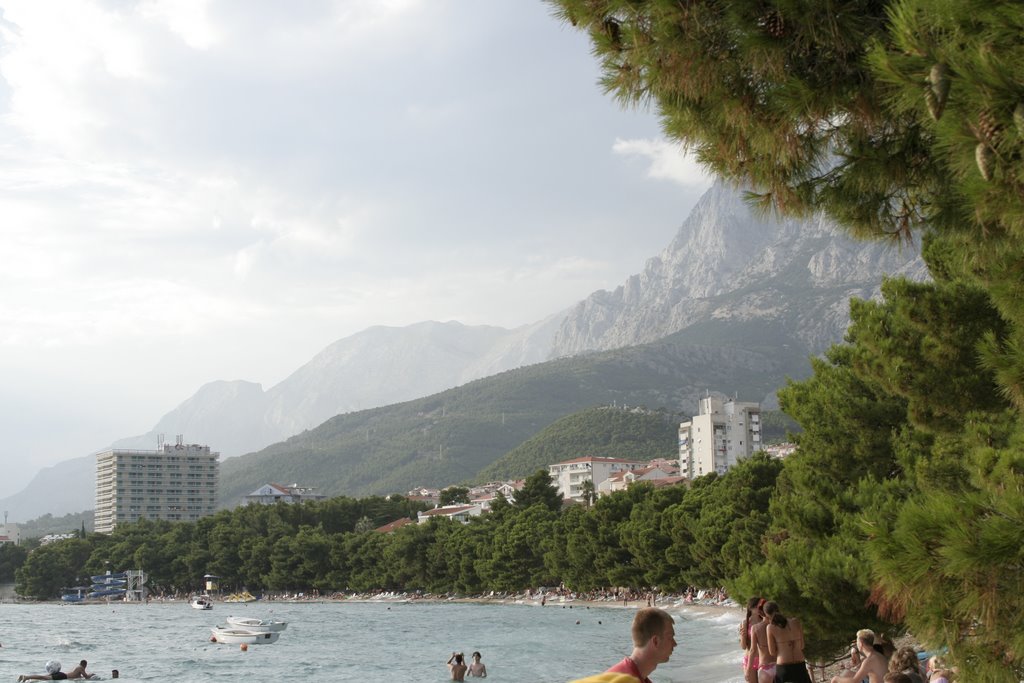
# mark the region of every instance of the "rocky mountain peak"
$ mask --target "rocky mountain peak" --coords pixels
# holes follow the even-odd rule
[[[823,217],[801,220],[757,216],[744,200],[740,191],[719,180],[701,199],[662,254],[648,260],[643,270],[612,291],[597,291],[572,309],[555,336],[553,356],[568,356],[587,351],[605,350],[654,341],[708,320],[749,320],[786,318],[795,335],[806,343],[808,352],[816,353],[840,339],[848,323],[848,298],[877,296],[883,274],[900,274],[916,279],[927,279],[927,271],[918,250],[891,243],[854,241]]]

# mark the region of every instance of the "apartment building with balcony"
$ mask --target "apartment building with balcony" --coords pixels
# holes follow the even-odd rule
[[[572,460],[553,464],[549,466],[549,474],[552,480],[552,484],[556,486],[564,499],[579,502],[584,502],[584,481],[590,481],[596,495],[599,485],[614,473],[625,470],[634,470],[647,467],[650,463],[624,459],[605,457],[583,457]]]
[[[689,421],[681,423],[679,429],[679,459],[681,473],[691,479],[714,472],[723,474],[740,460],[762,449],[761,434],[760,405],[755,402],[742,402],[709,396],[699,400],[699,413]]]
[[[211,451],[209,445],[183,444],[180,436],[176,445],[164,444],[157,450],[110,449],[96,455],[96,492],[95,531],[108,534],[119,524],[145,519],[152,520],[193,521],[215,513],[219,478],[219,453]]]

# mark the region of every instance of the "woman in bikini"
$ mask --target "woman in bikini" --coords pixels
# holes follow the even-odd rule
[[[758,676],[757,676],[759,661],[757,648],[754,642],[752,630],[757,623],[761,621],[761,607],[765,602],[763,598],[755,596],[748,600],[745,618],[739,626],[740,645],[744,652],[743,661],[743,675],[746,683],[758,683]]]
[[[767,630],[770,620],[763,608],[767,601],[762,599],[759,611],[761,617],[760,621],[751,627],[751,639],[756,650],[758,661],[758,683],[775,683],[776,671],[775,658],[771,656],[768,645]]]
[[[775,658],[776,668],[776,682],[781,683],[812,683],[806,667],[803,649],[804,645],[804,637],[802,627],[798,619],[785,617],[775,602],[768,602],[763,607],[765,614],[771,618],[767,628],[767,635],[769,654]]]

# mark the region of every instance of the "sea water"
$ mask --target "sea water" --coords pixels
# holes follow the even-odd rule
[[[455,650],[469,655],[479,649],[492,682],[561,683],[602,671],[630,652],[629,629],[634,609],[551,603],[547,605],[408,602],[260,602],[241,604],[216,603],[213,610],[197,611],[183,602],[109,605],[0,604],[0,679],[15,680],[20,673],[42,673],[47,660],[59,660],[66,673],[85,658],[89,670],[109,680],[112,668],[126,681],[168,680],[204,682],[225,680],[270,681],[313,679],[324,681],[448,681],[445,663]],[[657,683],[741,682],[737,629],[740,611],[703,612],[696,608],[667,607],[676,619],[677,648],[670,661],[659,666],[651,678]],[[275,644],[240,646],[210,643],[210,627],[225,624],[228,615],[286,620],[289,625]]]

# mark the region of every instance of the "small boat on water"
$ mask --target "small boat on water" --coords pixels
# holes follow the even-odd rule
[[[213,605],[212,601],[208,595],[194,595],[189,602],[190,606],[195,609],[206,610],[212,609]]]
[[[284,631],[287,627],[287,622],[269,619],[250,618],[230,616],[226,619],[230,627],[258,631],[264,631],[277,632]]]
[[[229,628],[216,626],[211,629],[212,636],[211,640],[218,643],[227,644],[270,644],[276,642],[280,636],[280,632],[276,631],[260,631],[237,628]]]

